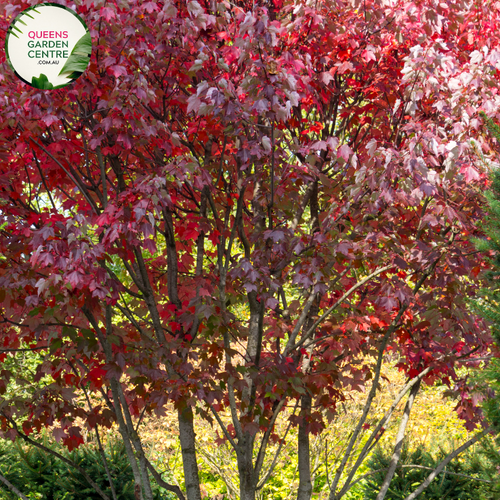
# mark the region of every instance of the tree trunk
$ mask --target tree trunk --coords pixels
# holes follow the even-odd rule
[[[310,452],[309,433],[307,429],[307,422],[306,418],[309,416],[312,402],[310,395],[307,394],[302,396],[301,401],[301,416],[302,418],[299,424],[298,435],[298,460],[299,482],[297,500],[310,500],[312,493],[312,489],[310,463]]]
[[[193,414],[191,407],[188,407],[182,411],[178,411],[179,434],[181,446],[187,500],[201,500],[200,487],[195,445],[195,436]]]
[[[119,393],[120,390],[119,383],[115,378],[111,378],[111,387],[113,398],[113,403],[117,420],[119,427],[119,431],[122,437],[122,439],[133,474],[135,483],[135,495],[138,500],[142,500],[142,483],[140,471],[135,457],[127,428],[121,407]]]
[[[240,483],[240,500],[255,500],[255,490],[256,484],[254,475],[253,458],[253,451],[254,437],[247,432],[244,432],[244,440],[242,443],[238,443],[239,447],[239,452],[237,455],[238,467]]]
[[[310,500],[312,493],[311,471],[310,464],[310,449],[309,432],[307,426],[307,421],[311,411],[312,399],[310,395],[306,393],[301,398],[301,419],[298,431],[298,460],[299,484],[297,496],[297,500]],[[319,184],[317,179],[313,185],[310,199],[311,227],[311,237],[320,230],[319,213],[318,189]],[[303,333],[304,335],[313,326],[319,311],[319,299],[316,297],[310,309]],[[305,374],[310,370],[310,357],[312,353],[313,347],[312,345],[307,348],[307,354],[303,357],[301,370]]]

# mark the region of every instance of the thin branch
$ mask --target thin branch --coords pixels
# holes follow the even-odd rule
[[[234,449],[237,451],[238,449],[236,444],[230,435],[225,425],[222,421],[218,413],[215,409],[212,404],[207,402],[211,410],[220,426],[222,431]]]
[[[279,456],[287,435],[291,426],[291,420],[290,420],[284,435],[277,450],[272,463],[267,473],[263,479],[259,482],[255,489],[256,493],[258,491],[266,484],[274,470],[277,460]],[[292,416],[294,416],[296,410],[299,402],[299,400],[297,400],[293,411]]]
[[[420,219],[420,225],[423,218],[425,214],[427,206],[431,199],[431,197],[427,197],[424,202],[424,203],[422,207]],[[420,239],[424,226],[422,225],[418,230],[415,239],[415,241],[418,241]]]
[[[349,458],[366,419],[377,390],[381,369],[384,352],[390,337],[398,327],[401,317],[409,306],[409,302],[402,305],[397,315],[392,321],[383,338],[380,346],[372,385],[361,416],[349,442],[345,453],[341,463],[336,473],[330,492],[330,500],[338,498],[335,492],[346,464]],[[428,269],[423,272],[413,291],[414,296],[418,292],[427,277],[431,275],[441,257],[441,254],[431,265]]]
[[[78,181],[78,179],[69,172],[50,152],[39,143],[31,137],[29,139],[41,149],[64,171],[73,182],[80,190],[89,203],[95,213],[99,215],[99,210],[97,206],[90,196],[85,186]]]
[[[180,500],[186,500],[180,488],[176,485],[172,485],[164,481],[161,476],[147,458],[145,458],[147,468],[151,473],[157,484],[163,488],[176,494]]]
[[[295,348],[299,343],[295,345],[293,344],[301,328],[307,319],[309,311],[317,295],[314,291],[314,286],[306,301],[303,305],[301,314],[292,332],[289,337],[288,341],[283,353],[284,357],[288,356],[289,352]]]
[[[311,181],[305,193],[300,206],[296,212],[293,220],[290,227],[291,227],[292,231],[295,231],[307,206],[314,189],[314,185],[315,181]]]
[[[460,473],[456,473],[445,470],[442,470],[444,475],[449,474],[447,475],[462,477],[480,482],[491,484],[493,483],[493,481],[475,477]],[[379,469],[366,473],[359,477],[349,485],[349,490],[356,484],[366,478],[381,472],[387,471],[386,467],[385,469]],[[414,464],[398,464],[398,468],[411,468],[429,470],[433,471],[435,468]]]
[[[471,446],[475,443],[485,435],[493,429],[490,426],[478,434],[477,434],[461,446],[449,454],[434,470],[417,489],[405,498],[404,500],[414,500],[422,492],[423,492],[436,477],[448,464],[452,460],[465,450]]]
[[[101,147],[99,145],[96,149],[97,154],[98,162],[100,166],[101,174],[101,179],[103,192],[102,196],[103,200],[103,208],[106,209],[108,200],[107,191],[107,184],[105,166],[104,161],[102,155]]]
[[[1,482],[10,490],[16,495],[23,500],[28,500],[28,498],[21,492],[1,474],[0,475],[0,482]]]
[[[384,500],[395,472],[401,456],[406,429],[410,416],[411,410],[417,394],[420,388],[420,381],[412,387],[410,392],[403,412],[403,416],[401,420],[396,439],[396,442],[393,454],[385,477],[380,490],[375,500]]]
[[[113,500],[117,500],[116,490],[115,489],[114,484],[108,465],[108,463],[100,437],[98,426],[96,423],[95,428],[95,432],[99,450],[107,476],[111,491]],[[77,370],[73,363],[68,358],[68,363],[71,368],[77,377],[80,378],[80,385],[84,393],[90,411],[93,411],[93,407],[87,390],[85,386],[81,381],[80,373]]]
[[[275,410],[268,427],[262,439],[256,461],[255,470],[255,475],[258,479],[262,467],[269,439],[272,431],[274,427],[275,422],[286,400],[285,398],[280,401]]]
[[[420,382],[426,374],[432,370],[432,367],[427,367],[415,377],[408,382],[399,393],[388,410],[372,432],[358,456],[358,458],[351,470],[343,486],[342,491],[346,492],[350,489],[352,485],[350,482],[372,448],[372,443],[374,446],[381,436],[381,431],[384,426],[386,426],[396,408],[400,402],[407,393],[415,384]]]
[[[478,478],[468,475],[460,473],[456,473],[445,470],[443,470],[443,474],[446,474],[454,476],[462,477],[473,480],[490,484],[494,483],[493,482],[493,481],[480,478]],[[399,468],[413,468],[429,470],[434,470],[434,468],[420,465],[412,464],[405,464],[403,465],[398,465]]]
[[[395,266],[393,265],[389,265],[382,268],[376,270],[368,276],[364,278],[352,287],[332,306],[324,313],[314,322],[306,333],[302,336],[301,340],[294,345],[288,349],[284,349],[287,354],[291,351],[301,346],[314,332],[318,325],[320,325],[342,302],[351,295],[354,291],[379,274]]]
[[[32,149],[33,156],[35,160],[35,162],[37,166],[38,171],[39,171],[42,182],[45,188],[51,203],[55,211],[57,211],[56,206],[53,199],[50,191],[46,183],[45,178],[42,172],[36,153],[34,149]]]
[[[217,474],[222,478],[226,485],[228,489],[232,493],[233,497],[237,497],[238,493],[238,489],[235,484],[231,481],[231,477],[227,475],[221,465],[227,465],[223,464],[217,463],[216,458],[214,458],[207,452],[203,446],[200,446],[198,450],[210,467],[214,468]],[[237,477],[236,473],[232,477]],[[232,472],[230,470],[229,474]]]

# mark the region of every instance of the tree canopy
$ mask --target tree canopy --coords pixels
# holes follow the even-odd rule
[[[367,387],[366,411],[358,422],[341,463],[332,472],[331,500],[340,499],[347,491],[360,464],[383,433],[386,420],[372,431],[359,459],[351,464],[351,451],[366,430],[366,416],[378,386],[383,356],[390,356],[409,379],[395,404],[409,394],[405,409],[407,416],[421,383],[446,383],[458,400],[457,411],[472,431],[482,418],[468,381],[459,368],[492,352],[492,338],[484,320],[467,309],[467,299],[476,293],[488,264],[470,239],[483,236],[477,222],[483,218],[487,167],[476,153],[491,154],[479,111],[493,116],[498,108],[499,10],[496,2],[359,0],[318,1],[195,1],[83,0],[59,3],[74,7],[89,26],[94,48],[88,70],[69,88],[36,90],[18,81],[1,54],[0,95],[0,362],[19,359],[26,349],[41,354],[33,373],[20,373],[14,368],[0,370],[0,428],[3,437],[28,439],[46,426],[71,449],[82,443],[82,426],[92,430],[116,422],[134,473],[137,499],[152,500],[151,479],[188,500],[200,499],[193,418],[210,419],[234,448],[238,466],[241,500],[252,500],[276,467],[276,459],[268,456],[268,444],[286,438],[273,432],[276,420],[287,410],[291,426],[298,426],[299,473],[298,500],[311,498],[309,436],[322,430],[351,391]],[[170,403],[178,413],[186,491],[165,483],[145,455],[136,423],[145,413],[161,417]],[[0,6],[2,36],[15,15],[33,2],[16,0]],[[227,407],[232,422],[227,426],[221,415]],[[85,404],[79,404],[76,392],[85,394]]]

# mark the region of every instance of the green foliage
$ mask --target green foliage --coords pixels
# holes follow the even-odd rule
[[[115,488],[119,487],[117,494],[118,500],[134,500],[134,484],[132,470],[128,461],[123,442],[113,443],[108,447],[107,453],[110,471],[114,481]],[[89,447],[85,449],[80,448],[68,453],[68,458],[81,466],[86,472],[104,491],[110,495],[108,480],[102,459],[98,449]],[[74,500],[88,498],[100,498],[79,471],[67,467],[67,474],[60,478],[59,483],[63,491],[67,491]]]
[[[58,482],[59,471],[56,457],[44,453],[37,448],[24,449],[18,441],[14,444],[3,442],[0,451],[0,472],[16,487],[30,498],[66,500],[65,496],[57,495],[54,486]],[[4,486],[0,485],[0,493],[2,500],[17,498],[12,493],[8,493]],[[45,439],[43,444],[47,446]]]
[[[500,438],[495,439],[491,438],[482,440],[480,447],[480,453],[487,465],[483,470],[483,475],[486,479],[491,481],[491,485],[489,488],[490,496],[485,496],[485,492],[483,492],[483,496],[479,500],[488,499],[497,500],[500,496]]]
[[[0,442],[0,473],[22,492],[31,499],[56,500],[97,500],[101,498],[86,481],[82,474],[52,455],[34,447],[27,447],[18,442],[13,444],[8,442]],[[133,474],[122,442],[109,442],[105,450],[105,453],[118,500],[135,500]],[[42,444],[57,451],[67,458],[80,465],[108,496],[112,498],[110,487],[101,455],[97,447],[91,445],[83,446],[71,452],[58,445],[50,445],[45,438]],[[156,486],[154,490],[154,500],[175,499],[174,495]],[[0,484],[0,500],[15,500],[15,496]]]
[[[429,500],[469,500],[473,498],[479,500],[498,500],[500,491],[495,462],[490,459],[495,451],[491,441],[487,441],[481,446],[467,451],[458,459],[451,461],[445,469],[447,473],[441,472],[431,483],[423,494],[422,499]],[[404,447],[399,464],[386,496],[386,500],[402,500],[418,487],[447,454],[441,447],[435,454],[421,448],[413,450]],[[364,484],[364,500],[374,500],[379,492],[389,464],[391,454],[378,447],[368,462],[368,466],[372,474]]]

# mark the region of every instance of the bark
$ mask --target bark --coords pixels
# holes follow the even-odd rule
[[[297,500],[310,500],[313,488],[311,475],[310,456],[310,445],[308,425],[308,417],[310,416],[312,404],[312,397],[306,393],[301,398],[301,419],[298,430],[298,461],[299,483]],[[319,311],[319,300],[315,300],[311,308],[308,320],[304,328],[304,333],[308,331]],[[313,349],[312,345],[306,349],[307,354],[302,361],[302,371],[305,375],[310,369],[310,361]]]
[[[171,302],[176,305],[176,307],[181,308],[181,302],[178,295],[177,278],[178,280],[178,261],[175,238],[174,231],[174,226],[171,212],[165,209],[163,212],[165,224],[165,232],[164,232],[167,248],[167,270],[168,268],[167,279],[168,295]]]
[[[178,411],[179,434],[180,440],[185,480],[186,492],[187,500],[201,500],[198,467],[196,455],[193,412],[190,406],[185,409]]]
[[[254,436],[252,436],[247,432],[244,433],[244,438],[241,443],[238,443],[238,451],[237,456],[240,485],[240,500],[255,500],[256,488],[256,484],[254,475],[253,458],[253,454]]]
[[[394,450],[388,469],[380,490],[375,500],[384,500],[395,472],[397,466],[401,456],[402,447],[406,430],[407,424],[409,420],[411,410],[417,393],[420,387],[420,380],[412,387],[407,400],[398,432],[396,440],[396,444]]]
[[[237,452],[238,467],[240,478],[240,500],[255,500],[256,486],[255,470],[253,460],[253,451],[255,439],[255,435],[243,431],[242,439],[238,439]],[[263,302],[258,302],[256,292],[253,291],[248,293],[250,308],[249,337],[247,343],[247,358],[248,366],[258,368],[259,364],[263,330],[263,315],[264,311]],[[255,400],[256,388],[249,373],[245,373],[244,378],[247,385],[242,392],[242,402],[245,408],[242,414],[249,416],[253,414],[253,408]]]
[[[253,452],[255,437],[248,432],[241,430],[236,449],[239,474],[240,478],[240,500],[255,500],[256,486],[255,470],[253,460]],[[249,334],[247,345],[247,358],[248,366],[258,368],[259,364],[262,339],[263,325],[263,302],[258,302],[256,292],[249,292],[250,315]],[[245,410],[241,413],[248,416],[253,414],[253,408],[255,400],[256,388],[249,373],[245,373],[244,378],[247,385],[242,392],[242,400]]]

